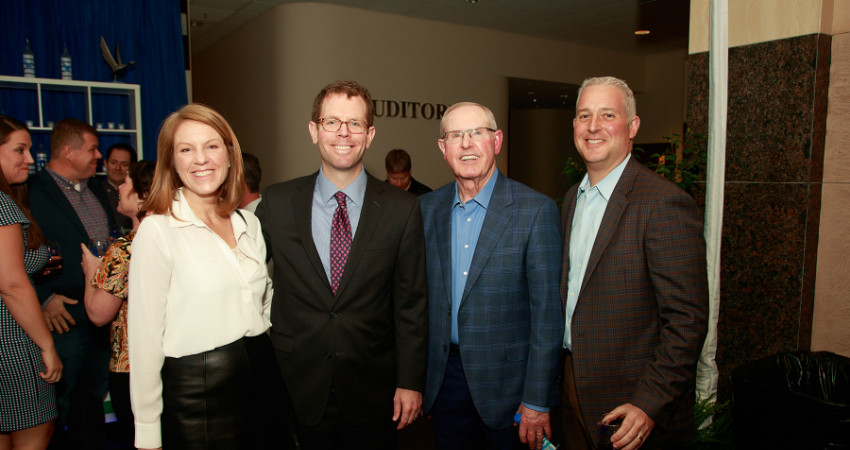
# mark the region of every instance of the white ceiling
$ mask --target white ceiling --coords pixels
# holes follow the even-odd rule
[[[687,40],[689,0],[479,0],[474,3],[468,0],[313,0],[320,3],[335,4],[381,12],[479,27],[575,43],[587,46],[650,54],[670,50],[687,48]],[[189,14],[192,52],[197,53],[226,36],[273,7],[300,0],[189,0]],[[648,36],[634,36],[634,30],[648,28],[653,32]]]

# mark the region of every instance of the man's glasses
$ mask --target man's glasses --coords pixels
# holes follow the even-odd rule
[[[335,132],[339,130],[343,124],[346,124],[349,132],[355,134],[360,134],[365,133],[368,127],[364,121],[356,120],[344,121],[332,118],[321,118],[318,122],[325,131],[331,132]]]
[[[487,127],[481,127],[473,129],[449,131],[443,134],[441,138],[448,144],[455,144],[459,143],[463,140],[464,136],[468,134],[471,140],[478,141],[485,139],[489,137],[489,132],[494,132],[497,130]]]

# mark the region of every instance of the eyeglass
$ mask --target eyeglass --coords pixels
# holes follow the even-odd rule
[[[358,120],[343,121],[335,118],[323,118],[318,121],[324,130],[330,132],[335,132],[339,130],[343,124],[346,124],[350,133],[357,134],[365,133],[368,127],[364,121]]]
[[[476,141],[480,141],[490,136],[486,132],[493,132],[497,131],[488,127],[473,128],[475,129],[457,130],[449,131],[443,134],[441,138],[447,143],[454,144],[461,142],[463,140],[464,136],[468,134],[471,140]]]

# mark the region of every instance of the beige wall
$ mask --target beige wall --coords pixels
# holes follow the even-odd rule
[[[625,78],[638,93],[644,133],[662,135],[683,121],[684,52],[659,55],[655,60],[666,65],[663,70],[646,68],[647,61],[638,56],[476,28],[318,3],[297,3],[278,6],[194,57],[194,99],[215,106],[231,121],[244,149],[259,155],[264,167],[264,185],[314,172],[321,163],[314,145],[310,142],[307,129],[313,97],[323,85],[336,79],[354,79],[369,87],[375,99],[449,104],[465,100],[477,101],[492,108],[501,128],[507,129],[508,105],[508,76],[578,84],[586,77],[607,74]],[[436,120],[380,118],[376,119],[376,137],[364,160],[368,171],[383,177],[383,156],[392,148],[403,147],[412,154],[414,176],[435,188],[453,179],[436,145],[439,124]],[[571,139],[571,124],[564,123],[564,139]],[[507,159],[504,151],[497,162],[504,170]]]
[[[834,25],[841,23],[846,27],[850,18],[847,17],[850,0],[728,0],[729,30],[728,45],[732,47],[816,33],[832,34]],[[689,49],[690,54],[709,51],[709,32],[710,0],[691,0],[690,36]],[[833,14],[844,15],[842,19],[834,21],[838,16]]]
[[[656,143],[665,141],[662,137],[683,133],[682,127],[685,113],[686,79],[684,62],[687,55],[686,49],[681,50],[657,54],[650,56],[646,59],[646,72],[644,90],[636,94],[638,114],[641,118],[641,125],[635,141],[642,143]],[[666,120],[656,120],[662,117]]]
[[[831,61],[829,94],[822,194],[822,202],[813,321],[812,350],[828,350],[850,357],[850,281],[847,259],[850,254],[850,240],[848,234],[850,219],[850,124],[850,46],[850,32],[833,35]]]

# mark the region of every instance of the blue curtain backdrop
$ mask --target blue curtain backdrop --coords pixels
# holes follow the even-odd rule
[[[102,57],[99,42],[102,35],[113,54],[118,43],[123,62],[135,61],[135,65],[118,81],[140,85],[141,107],[144,149],[137,149],[147,159],[156,159],[156,140],[161,122],[168,114],[187,103],[180,7],[180,2],[175,0],[5,0],[0,3],[0,75],[23,76],[22,55],[28,38],[35,57],[36,78],[60,78],[60,56],[66,44],[72,59],[73,80],[113,82],[110,69]],[[94,122],[105,123],[112,121],[118,123],[127,115],[128,104],[125,100],[102,96],[93,99]],[[0,88],[0,112],[24,120],[37,115],[37,104]],[[85,111],[84,99],[77,94],[49,93],[56,108],[51,114],[87,120],[78,111]],[[41,145],[48,149],[47,133],[34,133],[34,149]],[[121,137],[103,135],[100,139],[100,148],[104,150]],[[45,117],[45,121],[55,121],[63,117]]]

